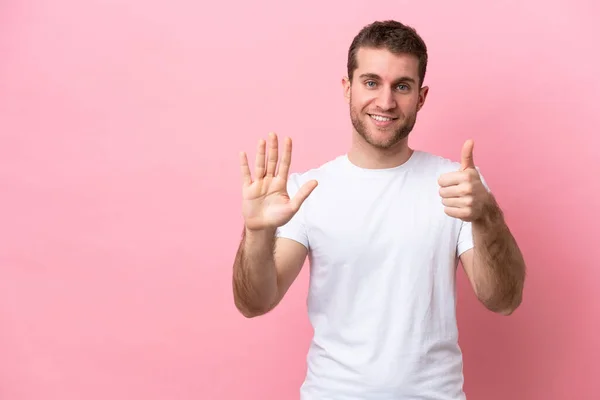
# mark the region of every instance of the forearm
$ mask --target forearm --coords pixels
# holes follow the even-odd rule
[[[235,305],[245,316],[256,316],[266,312],[277,297],[277,272],[275,267],[274,256],[275,231],[249,231],[245,229],[234,263],[233,274],[233,289]]]
[[[504,219],[502,211],[490,193],[490,200],[486,205],[482,217],[472,223],[474,242],[474,255],[473,266],[478,296],[488,309],[503,313],[510,313],[520,304],[525,276],[525,263],[520,250]]]

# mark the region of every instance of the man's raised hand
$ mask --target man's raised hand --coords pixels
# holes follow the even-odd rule
[[[317,186],[317,181],[313,180],[307,182],[301,187],[293,198],[289,197],[287,190],[287,181],[291,162],[292,142],[290,138],[285,138],[283,153],[278,168],[278,137],[273,132],[269,136],[267,155],[265,140],[260,139],[258,143],[253,178],[251,174],[246,153],[242,151],[240,155],[242,182],[242,212],[247,230],[273,230],[287,223],[295,214],[306,199]]]
[[[439,192],[446,214],[452,217],[461,219],[462,221],[472,222],[482,217],[487,204],[491,203],[491,196],[488,192],[483,183],[474,162],[473,154],[474,142],[468,139],[464,144],[461,153],[461,163],[460,170],[446,173],[441,175],[438,181],[440,188]]]

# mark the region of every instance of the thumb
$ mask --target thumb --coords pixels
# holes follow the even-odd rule
[[[467,140],[464,144],[462,149],[461,156],[461,171],[469,168],[475,168],[473,156],[473,152],[474,144],[473,140]]]
[[[297,212],[302,204],[315,188],[317,187],[318,183],[315,179],[307,182],[298,190],[296,194],[291,200],[291,205],[294,212]]]

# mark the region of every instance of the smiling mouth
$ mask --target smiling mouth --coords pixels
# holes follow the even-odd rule
[[[393,121],[397,119],[397,117],[390,117],[373,114],[368,114],[370,117],[376,121],[381,122],[388,122]]]

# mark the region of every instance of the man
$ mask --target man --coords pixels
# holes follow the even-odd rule
[[[407,140],[429,90],[423,84],[427,62],[427,48],[415,30],[395,21],[376,22],[362,29],[351,44],[348,56],[348,75],[342,82],[354,129],[349,152],[303,174],[289,174],[292,146],[290,138],[285,139],[279,166],[278,138],[272,133],[267,143],[259,140],[253,178],[244,152],[241,156],[245,229],[233,269],[233,288],[236,307],[247,317],[261,316],[274,308],[283,298],[309,255],[310,269],[308,311],[314,334],[307,360],[307,375],[301,390],[301,400],[464,399],[462,367],[455,312],[455,274],[459,259],[478,298],[489,310],[509,316],[521,303],[525,272],[525,262],[503,218],[503,214],[474,164],[472,140],[465,141],[460,163],[410,148]]]

